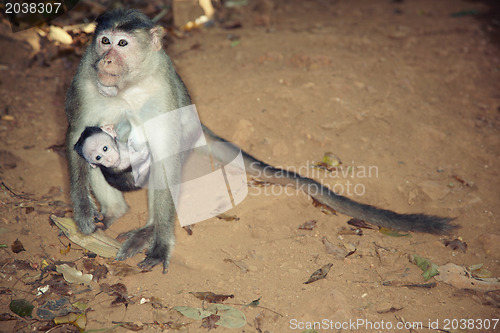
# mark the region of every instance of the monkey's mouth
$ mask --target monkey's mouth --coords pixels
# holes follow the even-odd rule
[[[115,86],[118,84],[120,77],[120,75],[118,75],[102,71],[99,71],[98,74],[98,80],[102,85],[107,86]]]

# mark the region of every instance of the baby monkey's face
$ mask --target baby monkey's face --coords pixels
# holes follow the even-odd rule
[[[101,165],[107,168],[114,168],[119,166],[120,162],[120,154],[116,143],[112,136],[104,132],[89,136],[85,141],[83,148],[83,154],[87,162],[91,164],[94,167]]]

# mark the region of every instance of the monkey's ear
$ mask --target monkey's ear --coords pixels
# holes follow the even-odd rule
[[[162,39],[163,37],[166,33],[164,29],[160,26],[156,26],[150,30],[150,32],[152,40],[153,47],[155,51],[160,51],[162,48]]]
[[[113,125],[104,125],[100,127],[102,128],[101,129],[108,134],[114,138],[118,137],[117,136],[117,134],[115,130]]]

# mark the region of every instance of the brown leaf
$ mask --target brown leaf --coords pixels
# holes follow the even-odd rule
[[[354,218],[352,218],[346,223],[353,226],[354,226],[358,228],[375,229],[379,229],[379,227],[367,222],[366,221]]]
[[[217,328],[218,326],[216,323],[220,320],[220,316],[219,316],[215,314],[210,315],[210,316],[203,318],[201,327],[208,328],[208,330],[210,330],[214,328]]]
[[[0,316],[0,321],[4,321],[15,320],[18,318],[8,313],[1,313]]]
[[[12,251],[17,254],[18,253],[24,251],[26,251],[23,246],[22,242],[17,239],[16,239],[11,246]]]
[[[316,200],[317,199],[312,198],[312,202],[313,206],[319,208],[324,214],[329,215],[337,215],[337,212],[332,208],[323,204]]]
[[[216,217],[223,220],[228,221],[236,221],[240,220],[240,218],[234,215],[231,215],[223,213],[216,216]]]
[[[340,227],[338,231],[338,235],[351,235],[362,236],[363,234],[363,230],[360,228],[350,228]]]
[[[222,260],[225,262],[228,262],[233,264],[237,266],[239,268],[245,273],[249,272],[248,271],[248,267],[246,263],[244,261],[240,260],[234,260],[230,258],[226,258]]]
[[[234,295],[228,295],[216,294],[212,292],[191,292],[189,293],[193,295],[199,299],[205,301],[209,303],[221,303],[227,299],[230,298],[234,298]]]
[[[306,282],[304,282],[304,284],[308,284],[314,282],[318,280],[323,279],[326,277],[330,270],[333,265],[333,264],[330,263],[323,266],[323,267],[314,272]]]
[[[345,258],[348,254],[348,252],[341,248],[335,245],[328,241],[328,240],[325,236],[324,238],[323,236],[322,241],[325,246],[326,251],[328,254],[332,254],[334,255],[336,259],[340,259],[341,260]]]
[[[83,261],[83,265],[86,271],[91,274],[93,275],[93,280],[97,282],[101,279],[106,278],[108,272],[108,268],[104,265],[95,263],[95,260],[88,259],[84,259]]]
[[[132,266],[122,262],[116,261],[115,261],[108,265],[108,268],[112,275],[121,277],[125,277],[131,275],[141,273],[142,271],[141,269],[135,266]]]
[[[106,283],[102,283],[100,286],[101,290],[111,296],[115,296],[116,298],[112,301],[111,305],[118,305],[123,303],[126,308],[129,304],[128,299],[128,294],[126,286],[122,283],[117,283],[110,286],[110,285]]]
[[[264,332],[263,331],[264,314],[265,313],[261,312],[257,314],[254,319],[254,326],[256,330],[260,333]]]
[[[131,331],[140,331],[144,329],[145,328],[144,325],[139,325],[132,322],[116,322],[114,321],[111,323],[120,325],[120,327],[124,328]]]
[[[443,244],[447,247],[448,247],[452,250],[455,251],[459,250],[465,253],[467,248],[467,243],[464,242],[458,239],[456,239],[452,241],[448,240],[443,240]]]
[[[316,220],[309,220],[311,221],[307,221],[300,225],[299,225],[298,229],[305,230],[311,230],[316,226],[317,222]]]
[[[189,225],[181,227],[186,231],[189,236],[193,235],[193,231],[194,225]]]
[[[458,175],[455,174],[451,176],[462,184],[468,187],[472,187],[476,184],[472,181],[470,181],[465,179]]]

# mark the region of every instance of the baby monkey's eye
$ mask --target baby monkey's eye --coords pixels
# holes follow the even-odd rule
[[[118,42],[118,45],[123,47],[124,46],[128,45],[128,42],[126,40],[122,39]]]
[[[102,37],[101,42],[101,43],[106,45],[110,44],[110,40],[106,37]]]
[[[99,156],[98,154],[95,159],[97,160],[95,161],[99,161],[101,158],[100,154]]]
[[[105,147],[104,145],[103,150],[105,153],[108,149],[108,147],[106,146]]]

